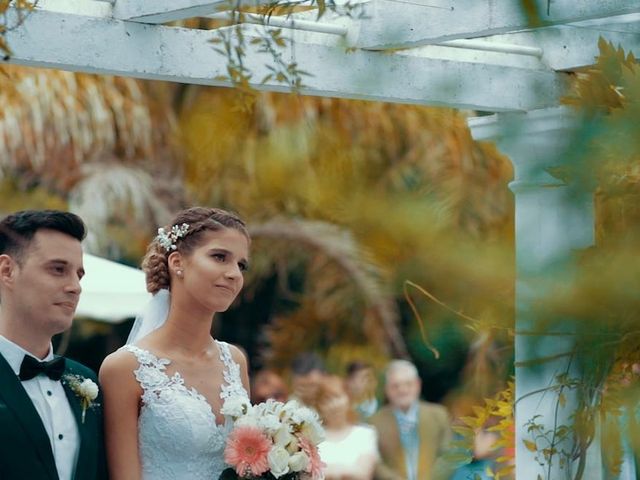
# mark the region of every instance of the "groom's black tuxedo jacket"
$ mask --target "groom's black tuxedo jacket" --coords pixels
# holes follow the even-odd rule
[[[40,417],[20,381],[2,355],[0,353],[0,480],[59,480],[49,438]],[[80,445],[74,480],[101,480],[107,478],[104,450],[101,400],[101,394],[94,402],[94,406],[87,409],[84,424],[81,420],[82,410],[80,398],[63,382],[64,389],[78,425]],[[96,375],[89,369],[74,361],[67,359],[65,374],[79,375],[97,382]]]

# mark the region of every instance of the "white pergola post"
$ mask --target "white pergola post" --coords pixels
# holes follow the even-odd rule
[[[538,438],[536,452],[528,448],[526,441],[536,441],[534,432],[529,431],[529,422],[533,420],[547,431],[557,430],[557,426],[570,424],[577,402],[574,392],[567,388],[560,392],[548,389],[557,383],[557,376],[567,373],[570,378],[578,378],[576,359],[568,354],[575,346],[575,332],[570,321],[542,323],[537,309],[555,288],[571,281],[571,267],[574,251],[591,246],[594,242],[594,217],[593,194],[566,184],[550,175],[546,169],[562,167],[575,147],[575,134],[580,121],[564,106],[532,112],[501,114],[470,119],[469,123],[474,139],[495,141],[498,147],[509,156],[514,166],[514,181],[509,185],[515,196],[516,279],[516,327],[515,354],[516,400],[515,411],[516,433],[516,478],[555,480],[574,478],[578,464],[560,465],[560,458],[556,455],[550,467],[544,459],[543,449],[551,447],[548,442],[559,442],[551,433],[546,439]],[[570,449],[572,438],[552,446],[558,450]],[[591,470],[581,478],[597,480],[600,472]]]

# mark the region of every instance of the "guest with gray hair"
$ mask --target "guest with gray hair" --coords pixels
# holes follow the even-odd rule
[[[443,406],[420,400],[421,380],[414,364],[406,360],[393,360],[388,365],[385,372],[385,393],[389,404],[380,409],[371,419],[371,424],[377,429],[381,461],[376,470],[376,480],[430,480],[434,478],[438,458],[447,449],[451,436],[451,432],[448,414]]]

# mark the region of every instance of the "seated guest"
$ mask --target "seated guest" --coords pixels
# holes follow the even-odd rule
[[[299,354],[294,358],[291,366],[292,382],[292,393],[291,398],[299,401],[305,405],[312,406],[315,404],[318,387],[320,383],[327,375],[324,363],[321,357],[313,352],[304,352]]]
[[[378,401],[376,397],[377,380],[372,365],[358,361],[354,361],[347,365],[347,375],[345,385],[349,396],[360,421],[364,422],[376,412],[378,408]]]
[[[373,479],[374,470],[379,458],[377,447],[377,436],[375,430],[369,426],[359,425],[354,424],[354,413],[350,406],[349,398],[341,379],[337,377],[326,377],[318,386],[315,406],[321,417],[325,428],[326,438],[319,446],[319,450],[322,461],[327,465],[324,471],[326,480],[369,480]]]
[[[369,421],[375,426],[379,435],[378,445],[381,456],[381,462],[376,470],[376,480],[432,480],[436,469],[436,461],[449,445],[451,433],[447,411],[442,405],[420,401],[421,383],[417,369],[412,363],[405,360],[394,360],[387,366],[385,378],[385,391],[389,404],[381,408]]]

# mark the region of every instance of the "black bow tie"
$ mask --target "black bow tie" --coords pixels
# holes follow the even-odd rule
[[[65,357],[58,357],[50,361],[41,362],[31,356],[25,355],[20,368],[19,378],[22,381],[30,380],[40,374],[47,375],[52,380],[56,381],[60,380],[65,370]]]

